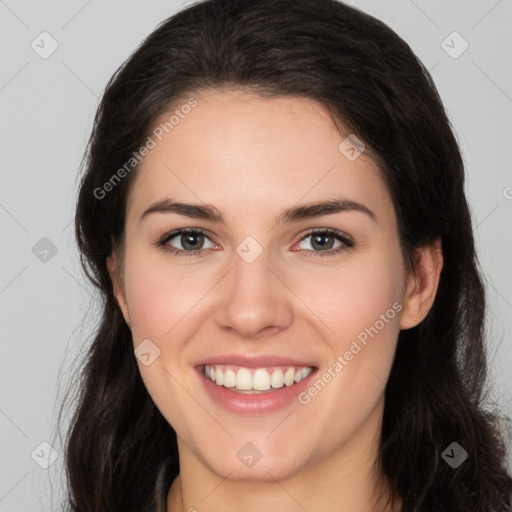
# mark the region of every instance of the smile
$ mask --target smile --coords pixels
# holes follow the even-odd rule
[[[267,415],[297,403],[297,396],[306,389],[318,371],[318,367],[310,366],[272,366],[250,367],[222,364],[201,364],[195,368],[203,388],[211,400],[226,411],[239,415]]]
[[[224,386],[232,391],[247,394],[255,394],[267,392],[271,392],[284,386],[291,386],[299,382],[308,376],[313,371],[313,367],[302,367],[284,366],[269,368],[248,368],[229,365],[204,365],[204,375],[219,386]]]

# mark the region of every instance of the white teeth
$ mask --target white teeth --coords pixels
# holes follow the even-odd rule
[[[258,369],[254,374],[253,379],[252,385],[253,389],[258,390],[266,390],[270,389],[270,376],[267,370]]]
[[[240,368],[237,373],[236,378],[236,388],[242,390],[248,390],[252,389],[252,378],[251,374],[249,370],[244,368]]]
[[[220,385],[223,385],[223,373],[220,369],[216,369],[215,374],[215,382]]]
[[[235,387],[236,383],[236,375],[233,370],[229,369],[224,372],[224,378],[223,385],[226,387]]]
[[[294,368],[288,368],[288,369],[285,374],[284,378],[284,382],[286,386],[291,386],[294,382],[295,376],[295,372]]]
[[[280,388],[284,386],[284,375],[281,369],[276,369],[272,374],[270,379],[270,383],[273,389],[274,388]]]
[[[228,367],[225,365],[205,365],[204,372],[205,376],[218,385],[237,390],[248,392],[262,392],[271,390],[281,388],[285,385],[289,387],[305,378],[312,372],[313,368],[309,367],[296,368],[294,367],[282,367],[268,370],[265,368],[251,369],[240,367]]]

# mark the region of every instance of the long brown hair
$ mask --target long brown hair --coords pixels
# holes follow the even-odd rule
[[[485,407],[486,359],[483,337],[485,298],[477,261],[470,215],[464,191],[464,169],[461,154],[432,78],[407,44],[385,24],[350,6],[334,0],[207,0],[191,5],[160,24],[109,80],[99,106],[84,160],[75,220],[76,238],[84,271],[101,296],[102,316],[74,384],[76,405],[67,435],[65,451],[68,495],[65,508],[75,512],[141,512],[155,508],[154,485],[162,462],[171,456],[171,478],[180,472],[175,433],[153,403],[138,372],[130,331],[116,303],[105,259],[123,240],[127,194],[138,168],[137,164],[103,196],[104,186],[145,142],[157,118],[178,100],[203,89],[238,85],[269,98],[280,95],[305,96],[321,103],[371,150],[389,189],[396,209],[402,250],[407,261],[414,261],[414,248],[441,237],[444,263],[437,295],[431,311],[417,327],[400,332],[396,355],[386,389],[380,452],[380,470],[390,483],[393,497],[402,497],[404,512],[443,511],[501,512],[511,509],[512,478],[506,472],[504,444],[498,430],[499,415]],[[468,452],[468,459],[454,470],[440,455],[454,440]]]

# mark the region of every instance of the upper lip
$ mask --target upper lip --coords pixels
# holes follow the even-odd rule
[[[310,362],[282,356],[270,355],[245,356],[236,354],[227,354],[223,355],[218,355],[206,358],[196,363],[196,366],[224,364],[249,368],[260,368],[278,366],[311,367],[316,367]]]

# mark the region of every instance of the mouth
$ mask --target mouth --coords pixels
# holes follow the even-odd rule
[[[308,387],[319,369],[315,366],[292,366],[248,367],[223,364],[202,364],[195,367],[203,388],[215,404],[232,413],[244,415],[266,415],[290,405],[297,401],[298,395]]]
[[[233,392],[243,394],[260,394],[274,392],[284,386],[290,387],[303,380],[312,373],[315,367],[305,367],[283,366],[268,368],[248,368],[230,365],[207,365],[202,365],[202,370],[205,377],[209,379],[218,386],[222,386]]]

